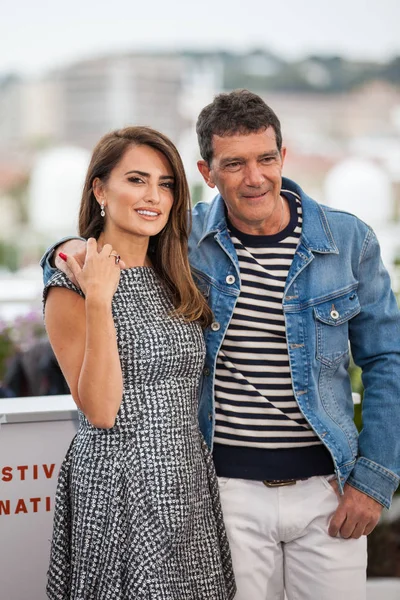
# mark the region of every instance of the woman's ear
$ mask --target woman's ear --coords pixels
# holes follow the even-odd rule
[[[96,177],[93,181],[92,186],[93,193],[97,201],[98,201],[100,205],[102,202],[105,203],[105,194],[104,185],[100,178]]]

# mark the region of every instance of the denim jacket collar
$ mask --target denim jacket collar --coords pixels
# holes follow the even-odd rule
[[[225,205],[222,197],[219,193],[212,201],[205,216],[203,230],[201,236],[199,240],[198,245],[199,246],[205,238],[212,234],[215,234],[222,231],[227,225],[225,211]]]
[[[282,191],[286,190],[292,192],[301,199],[303,206],[302,244],[309,250],[319,253],[331,253],[338,254],[339,252],[324,212],[318,203],[317,203],[304,193],[302,189],[294,182],[286,178],[282,178]],[[222,197],[219,193],[211,203],[204,220],[204,227],[198,245],[200,245],[204,239],[210,235],[222,232],[227,226],[225,211],[225,205]]]

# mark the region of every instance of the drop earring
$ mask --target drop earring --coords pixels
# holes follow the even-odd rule
[[[102,217],[105,217],[104,202],[103,200],[101,203],[101,213],[100,213]]]

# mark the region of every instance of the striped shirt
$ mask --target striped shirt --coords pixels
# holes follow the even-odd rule
[[[301,235],[302,215],[300,199],[292,193],[282,191],[289,202],[291,215],[289,224],[283,231],[271,236],[255,236],[242,233],[229,224],[230,235],[238,256],[241,281],[241,291],[228,328],[217,358],[215,382],[215,397],[216,415],[214,456],[223,451],[223,446],[236,447],[243,458],[240,448],[280,451],[289,450],[285,455],[290,457],[295,449],[306,448],[307,461],[315,451],[327,458],[326,450],[301,413],[293,393],[282,303],[284,289],[289,269]],[[279,472],[276,478],[283,478]],[[224,457],[229,449],[225,448]]]

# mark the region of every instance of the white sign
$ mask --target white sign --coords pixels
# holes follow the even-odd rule
[[[69,396],[52,396],[54,397],[0,400],[0,591],[1,600],[46,600],[46,575],[48,566],[55,494],[58,474],[63,458],[77,430],[75,405]]]

